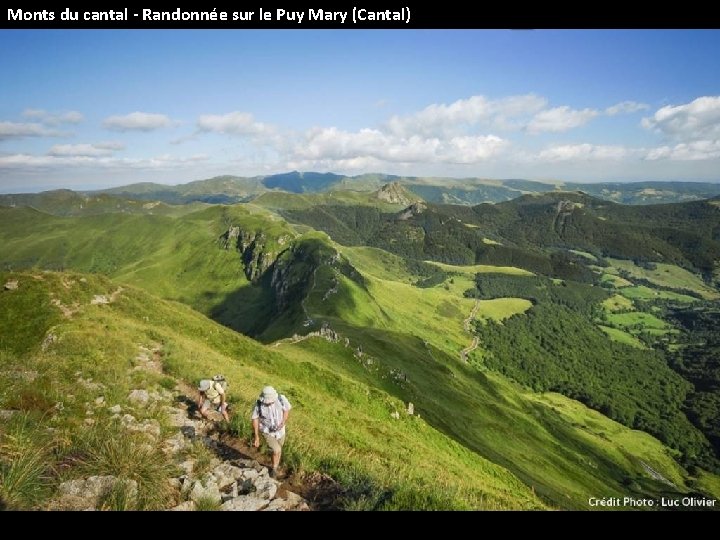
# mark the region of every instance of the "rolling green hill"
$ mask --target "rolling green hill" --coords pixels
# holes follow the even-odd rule
[[[179,216],[109,214],[100,216],[56,217],[23,208],[0,209],[0,264],[7,269],[33,268],[70,269],[110,276],[114,282],[100,281],[102,288],[137,286],[156,296],[131,289],[139,321],[102,319],[115,332],[148,322],[170,344],[165,365],[171,374],[192,381],[207,370],[227,372],[239,382],[238,397],[249,400],[267,377],[277,378],[301,405],[298,411],[299,456],[304,468],[328,472],[352,484],[344,470],[357,471],[355,478],[366,478],[372,493],[388,493],[377,507],[530,507],[543,504],[563,508],[585,508],[592,494],[680,494],[690,489],[690,476],[672,459],[679,455],[645,433],[630,430],[560,395],[538,393],[486,368],[493,344],[482,339],[465,363],[460,354],[473,340],[471,319],[494,321],[507,326],[522,326],[544,303],[542,298],[515,291],[479,303],[463,294],[474,288],[473,273],[485,270],[512,279],[536,279],[515,268],[473,268],[435,265],[373,248],[344,246],[324,234],[310,231],[302,234],[270,212],[252,204],[229,207],[216,206]],[[609,295],[599,288],[585,288],[577,295],[562,296],[564,302],[600,302]],[[412,401],[422,420],[413,416],[389,417]],[[259,344],[205,319],[204,315],[269,344]],[[647,465],[677,486],[672,488],[647,476]],[[617,350],[628,356],[644,352],[629,347]],[[622,373],[605,369],[606,381]],[[148,313],[156,304],[163,315],[156,317]],[[165,300],[179,301],[197,310],[182,308]],[[35,330],[40,342],[48,328]],[[24,273],[19,281],[35,283]],[[531,487],[543,502],[528,494]],[[16,358],[23,350],[10,351]]]
[[[162,202],[127,199],[103,193],[88,195],[68,190],[47,191],[39,194],[0,195],[0,208],[28,207],[50,214],[60,216],[100,215],[108,213],[120,213],[162,215],[180,215],[193,212],[203,207],[202,203],[193,203],[185,205],[170,205]]]

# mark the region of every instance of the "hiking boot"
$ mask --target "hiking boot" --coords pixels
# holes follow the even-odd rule
[[[277,471],[275,468],[271,468],[270,470],[269,468],[269,476],[271,479],[275,479],[277,476]]]

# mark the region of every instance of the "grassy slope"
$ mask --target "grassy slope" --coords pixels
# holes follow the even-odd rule
[[[0,209],[0,221],[5,225],[0,232],[0,265],[8,269],[32,266],[57,270],[69,268],[85,272],[103,273],[127,283],[147,287],[157,295],[189,304],[206,313],[232,293],[248,285],[238,252],[219,249],[218,240],[232,222],[247,231],[263,230],[269,238],[284,235],[290,237],[295,235],[286,224],[267,215],[267,211],[256,208],[214,206],[179,218],[163,216],[133,216],[114,214],[76,218],[53,217],[28,209]]]
[[[683,303],[694,303],[700,301],[697,298],[690,296],[669,291],[655,289],[642,285],[638,286],[634,286],[624,287],[622,290],[622,295],[631,300],[650,300],[659,299],[670,300]]]
[[[601,448],[584,443],[574,429],[550,410],[529,403],[531,396],[496,374],[482,374],[459,362],[458,351],[469,344],[470,336],[463,331],[462,322],[475,303],[461,294],[473,284],[468,276],[458,275],[438,286],[423,290],[405,284],[414,278],[400,260],[388,254],[391,266],[374,259],[379,250],[353,248],[345,254],[363,270],[368,270],[368,290],[341,276],[338,294],[329,301],[321,300],[332,286],[333,275],[323,270],[307,303],[313,314],[331,320],[333,327],[382,363],[380,372],[360,379],[370,393],[374,387],[414,403],[431,424],[473,450],[509,468],[557,506],[585,507],[588,495],[597,492],[624,493],[620,483],[628,476],[641,475],[643,470],[612,460]],[[42,251],[43,259],[30,261],[41,265],[72,264],[85,269],[100,257],[114,257],[110,273],[170,298],[209,305],[221,294],[248,285],[239,268],[237,254],[219,250],[216,241],[222,231],[222,212],[233,212],[249,226],[255,218],[262,227],[276,227],[281,234],[290,230],[279,220],[271,224],[261,209],[214,208],[175,220],[153,216],[148,222],[126,216],[84,218],[83,226],[73,229],[68,220],[42,219],[36,214],[18,213],[2,216],[3,221],[16,228],[15,236],[5,233],[8,249],[0,254],[29,258]],[[344,350],[348,364],[357,363],[346,349],[313,340],[280,349],[303,368],[292,372],[295,379],[318,381],[316,372],[320,367],[335,374]],[[245,391],[249,400],[263,381],[261,373],[269,373],[291,388],[295,380],[269,360],[261,365]],[[515,310],[519,313],[528,308],[512,299],[501,299],[502,303],[483,305],[477,316],[502,318]],[[205,363],[208,351],[179,334],[173,342],[194,351],[193,362]],[[231,368],[233,352],[218,356],[204,369]],[[193,379],[205,373],[180,360],[176,372]],[[410,389],[396,388],[391,369],[406,373],[412,385]],[[304,452],[308,456],[325,455],[317,464],[339,463],[336,458],[313,447]],[[381,477],[397,464],[389,455],[373,473]],[[315,390],[318,403],[342,381],[331,382],[322,382],[325,393]],[[675,467],[673,461],[655,459],[653,467],[662,471]],[[582,463],[585,458],[604,465],[590,471]],[[181,324],[170,317],[157,323],[159,328]],[[656,441],[655,454],[669,455]],[[381,419],[391,411],[389,405],[374,418]],[[355,436],[344,427],[338,427],[350,440]],[[449,453],[466,452],[459,447],[445,448]],[[394,478],[406,478],[416,465]],[[28,233],[18,240],[17,228]],[[277,358],[262,349],[264,358]],[[467,500],[479,501],[477,493]],[[366,427],[370,434],[378,427]],[[133,252],[141,246],[145,253]],[[403,406],[395,401],[393,409]],[[386,272],[379,278],[372,274]]]
[[[351,350],[339,345],[326,344],[316,340],[280,346],[290,356],[313,365],[331,366],[335,373],[370,382],[380,379],[389,391],[414,403],[416,411],[431,424],[451,434],[464,445],[511,469],[538,494],[556,506],[568,508],[587,508],[587,498],[595,493],[618,496],[634,493],[656,494],[667,488],[650,481],[646,482],[640,459],[684,486],[683,472],[663,445],[647,434],[630,430],[571,400],[555,394],[540,395],[525,391],[501,377],[491,373],[481,374],[436,350],[427,350],[420,340],[412,340],[397,334],[369,330],[355,335],[350,328],[341,329],[342,334],[349,336],[353,345],[361,343],[365,353],[374,360],[368,367],[354,357]],[[623,485],[629,479],[641,479],[645,484],[635,492]],[[407,376],[408,383],[393,381],[393,373],[401,372]]]
[[[499,273],[513,275],[531,276],[533,273],[523,269],[515,267],[507,266],[477,265],[451,265],[433,261],[426,261],[427,263],[432,264],[448,272],[455,272],[472,276],[478,273]]]
[[[633,302],[629,299],[622,295],[617,294],[602,302],[602,305],[607,311],[612,312],[632,310],[634,306]]]
[[[463,329],[463,320],[471,311],[475,301],[461,297],[467,285],[461,276],[453,277],[456,283],[446,289],[447,282],[428,289],[421,289],[406,284],[408,278],[397,264],[384,274],[387,279],[392,272],[396,280],[376,278],[369,273],[367,291],[342,278],[332,303],[322,300],[332,283],[330,278],[316,279],[316,287],[306,304],[313,317],[330,323],[342,338],[349,338],[350,349],[339,345],[317,345],[308,341],[280,346],[306,362],[328,365],[355,378],[375,379],[387,391],[406,401],[412,401],[424,418],[468,447],[509,468],[553,504],[562,507],[585,508],[591,493],[628,494],[624,483],[644,475],[640,459],[678,479],[683,472],[673,460],[671,452],[649,435],[632,431],[573,401],[561,396],[545,398],[524,390],[497,374],[479,371],[459,361],[459,350],[469,344],[470,337]],[[526,299],[504,299],[482,303],[476,317],[503,317],[525,311],[531,304]],[[642,491],[655,494],[664,487],[643,481]],[[360,346],[366,361],[356,359],[351,351]],[[557,408],[573,412],[558,417]],[[503,314],[498,306],[511,307],[511,311]],[[365,271],[373,267],[366,263]]]
[[[271,383],[285,392],[294,405],[287,459],[292,466],[329,471],[352,485],[363,483],[374,488],[369,493],[383,493],[387,508],[539,508],[543,506],[527,487],[506,470],[469,451],[417,418],[404,415],[400,421],[392,419],[389,412],[403,408],[403,403],[368,384],[337,373],[333,366],[308,362],[267,347],[212,322],[186,306],[153,297],[133,287],[122,292],[112,305],[89,306],[93,294],[110,294],[118,286],[104,278],[77,275],[24,273],[0,275],[0,280],[19,279],[20,289],[0,293],[0,334],[14,333],[22,345],[4,353],[0,370],[4,383],[0,406],[26,409],[38,422],[38,429],[60,423],[65,429],[51,445],[62,448],[60,438],[70,436],[72,430],[82,431],[85,406],[81,403],[58,412],[52,404],[80,391],[73,383],[76,371],[106,385],[106,397],[124,395],[132,385],[125,374],[140,343],[162,343],[164,367],[172,374],[192,383],[207,374],[223,371],[231,382],[231,401],[240,415],[246,413],[263,384]],[[36,399],[19,404],[11,401],[18,389],[10,389],[7,382],[18,365],[36,369],[40,373]],[[49,301],[53,293],[66,305],[78,304],[78,312],[66,319]],[[31,318],[30,313],[43,314],[32,327],[17,329],[14,318]],[[56,342],[45,352],[39,346],[49,330],[56,336]],[[94,399],[94,394],[75,396],[78,401]],[[0,454],[4,464],[11,456]]]
[[[656,263],[656,270],[647,270],[636,265],[631,261],[609,258],[608,262],[619,269],[627,271],[631,276],[641,278],[659,286],[674,289],[687,290],[695,292],[704,298],[710,300],[716,300],[720,298],[720,293],[705,284],[701,277],[675,265]]]
[[[645,349],[646,347],[641,341],[630,334],[621,330],[603,325],[599,325],[600,329],[607,334],[610,339],[617,342],[626,344],[639,349]]]

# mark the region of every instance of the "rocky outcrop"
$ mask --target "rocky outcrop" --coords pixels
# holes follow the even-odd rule
[[[413,217],[422,213],[427,209],[427,205],[423,201],[419,201],[412,204],[398,214],[397,219],[400,220],[407,220]]]
[[[102,506],[103,500],[109,496],[113,491],[124,491],[128,501],[132,503],[137,496],[138,486],[134,480],[122,480],[110,475],[104,476],[92,476],[88,478],[67,481],[60,484],[58,491],[58,496],[52,503],[49,509],[62,510],[94,510]]]
[[[235,226],[231,226],[226,233],[223,234],[220,238],[220,243],[223,249],[228,250],[236,247],[237,241],[239,237],[240,233],[240,228]]]
[[[397,182],[391,182],[381,187],[375,194],[376,198],[384,202],[395,204],[408,206],[415,202],[420,201],[420,198],[416,196]]]
[[[553,224],[553,228],[558,234],[563,235],[565,231],[566,224],[568,219],[576,208],[582,207],[582,205],[569,200],[562,200],[557,202],[556,215]]]
[[[307,334],[302,338],[305,339],[312,337],[319,337],[328,341],[332,343],[337,343],[340,341],[341,337],[337,332],[333,330],[327,322],[325,322],[319,331],[314,331]],[[295,335],[294,338],[297,339],[301,336]]]
[[[270,267],[277,257],[278,253],[268,250],[267,245],[267,237],[262,231],[254,234],[241,232],[238,242],[238,248],[242,254],[242,259],[245,269],[245,274],[248,279],[254,282],[258,280]]]
[[[226,233],[221,236],[219,241],[222,248],[226,250],[235,249],[240,253],[246,277],[249,281],[257,282],[260,278],[271,266],[275,261],[278,255],[277,251],[270,249],[268,239],[264,232],[245,231],[236,226],[231,226]],[[287,237],[278,238],[278,244],[282,245],[287,241]]]

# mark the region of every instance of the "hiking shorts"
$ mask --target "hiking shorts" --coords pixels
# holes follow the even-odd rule
[[[279,439],[273,435],[268,433],[263,433],[263,436],[267,444],[273,452],[273,453],[277,453],[281,452],[283,446],[285,441],[285,435]]]

